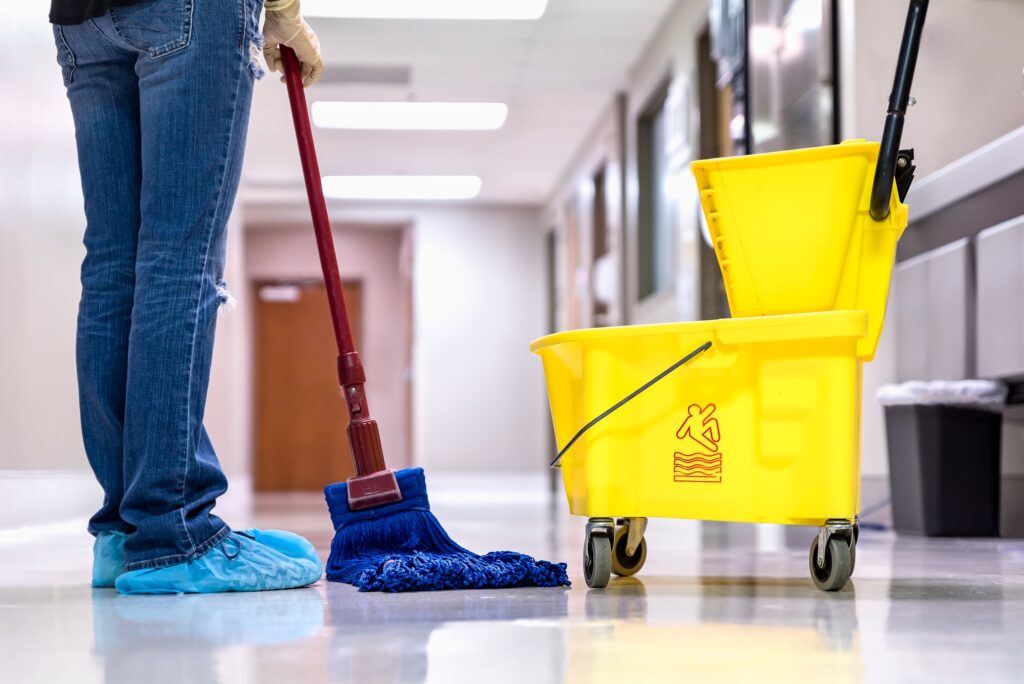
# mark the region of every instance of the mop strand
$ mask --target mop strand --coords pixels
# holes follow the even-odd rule
[[[397,592],[466,589],[569,586],[566,564],[537,560],[530,556],[512,551],[499,551],[481,555],[471,552],[453,541],[429,509],[424,475],[422,468],[409,468],[396,473],[403,496],[403,501],[352,512],[348,506],[347,484],[343,483],[327,486],[325,494],[333,525],[336,531],[326,569],[327,579],[354,585],[362,591]]]

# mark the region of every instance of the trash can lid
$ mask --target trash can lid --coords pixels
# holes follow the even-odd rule
[[[913,381],[897,384],[888,384],[881,387],[875,395],[883,406],[906,405],[944,405],[976,408],[1000,412],[1006,404],[1007,387],[1004,383],[990,380],[963,380],[961,381]]]

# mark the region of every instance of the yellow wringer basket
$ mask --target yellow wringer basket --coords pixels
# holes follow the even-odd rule
[[[861,141],[849,141],[839,145],[759,155],[698,161],[690,165],[700,190],[701,203],[724,280],[732,316],[739,317],[841,310],[867,311],[869,334],[858,343],[858,353],[867,362],[873,358],[881,332],[897,242],[907,225],[907,207],[900,202],[893,189],[890,214],[880,223],[869,217],[871,186],[879,144]]]

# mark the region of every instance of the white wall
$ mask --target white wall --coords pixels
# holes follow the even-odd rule
[[[84,221],[71,116],[55,54],[54,42],[43,3],[29,3],[24,7],[5,7],[0,28],[0,59],[10,67],[0,70],[0,229],[0,381],[0,470],[78,469],[87,467],[79,432],[74,352],[75,322],[80,290],[78,275],[84,251],[81,240]]]
[[[430,470],[541,470],[546,462],[549,425],[540,360],[529,352],[529,342],[545,332],[544,248],[539,210],[528,208],[467,208],[417,210],[414,221],[414,451],[417,462]]]
[[[916,148],[919,179],[1024,123],[1024,40],[1020,39],[1024,22],[1024,3],[1019,0],[942,0],[929,5],[912,92],[918,103],[909,110],[902,145]],[[840,17],[854,16],[852,36],[842,46],[843,62],[852,64],[852,72],[843,70],[848,85],[841,85],[844,99],[844,137],[874,139],[880,137],[908,3],[889,0],[840,0],[848,5]]]

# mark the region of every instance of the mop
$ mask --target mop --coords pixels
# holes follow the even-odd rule
[[[349,416],[347,431],[356,473],[346,482],[327,486],[324,493],[335,532],[326,569],[328,580],[352,584],[361,590],[393,592],[471,588],[550,587],[569,585],[565,564],[540,561],[523,554],[504,550],[479,556],[455,543],[430,511],[423,469],[413,468],[396,471],[386,468],[377,422],[371,417],[364,386],[366,377],[355,346],[342,293],[342,287],[297,58],[292,50],[282,46],[281,55],[310,207],[338,351],[337,373]]]

